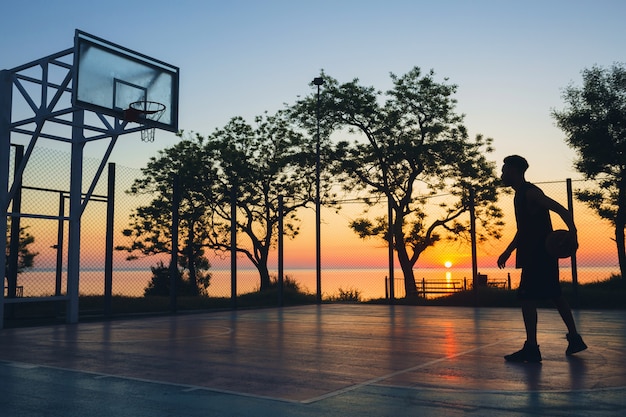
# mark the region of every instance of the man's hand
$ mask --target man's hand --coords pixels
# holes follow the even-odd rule
[[[498,267],[501,269],[505,268],[506,264],[506,262],[510,256],[512,251],[506,250],[499,256],[497,263]]]

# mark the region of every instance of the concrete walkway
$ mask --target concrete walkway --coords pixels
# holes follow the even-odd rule
[[[539,340],[544,360],[540,365],[507,364],[501,357],[520,348],[525,338],[519,310],[511,309],[355,305],[341,304],[212,313],[0,330],[0,415],[5,416],[238,416],[505,416],[626,416],[626,311],[579,311],[574,314],[589,349],[572,357],[565,357],[565,328],[555,310],[539,311]]]

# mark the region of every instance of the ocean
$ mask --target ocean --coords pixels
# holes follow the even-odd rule
[[[388,268],[350,269],[321,269],[321,289],[323,298],[339,295],[339,291],[359,291],[362,300],[381,298],[385,297],[385,284],[388,273]],[[144,290],[153,276],[150,270],[140,270],[124,269],[113,271],[113,294],[124,296],[143,296]],[[32,270],[22,273],[18,278],[18,285],[23,286],[24,297],[52,296],[55,291],[55,272],[50,270]],[[472,269],[456,268],[434,268],[432,269],[415,269],[415,279],[458,281],[471,283]],[[80,275],[80,295],[102,295],[104,291],[104,270],[83,270]],[[208,290],[209,297],[231,297],[231,275],[229,269],[211,269],[212,276]],[[284,275],[296,281],[303,290],[315,294],[317,290],[315,269],[285,269]],[[578,267],[578,282],[582,284],[605,279],[620,271],[617,267]],[[250,269],[237,269],[237,294],[243,294],[258,290],[260,284],[257,271]],[[511,287],[516,288],[519,282],[519,270],[511,268],[501,270],[496,268],[481,268],[478,273],[487,275],[488,280],[506,281],[510,273]],[[397,298],[404,295],[401,270],[397,267],[395,271],[396,281],[395,291]],[[562,282],[572,281],[571,268],[561,267],[560,277]],[[63,294],[66,287],[66,272],[62,276]]]

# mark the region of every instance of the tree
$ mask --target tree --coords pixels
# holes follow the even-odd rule
[[[225,252],[231,250],[232,197],[236,208],[236,230],[245,240],[238,239],[236,251],[245,255],[258,270],[260,278],[260,291],[268,289],[271,283],[268,265],[269,253],[277,245],[279,214],[278,199],[281,194],[287,202],[283,207],[284,233],[288,238],[295,238],[299,232],[300,222],[296,212],[314,201],[313,146],[307,137],[292,128],[283,111],[271,116],[265,115],[256,117],[254,127],[238,116],[233,118],[224,128],[218,129],[207,138],[207,149],[218,175],[213,190],[215,201],[210,220],[210,248]]]
[[[11,249],[11,235],[7,233],[6,240],[5,273],[5,277],[8,282],[9,296],[15,296],[15,291],[17,287],[17,275],[26,269],[34,267],[34,259],[39,253],[34,251],[29,248],[35,241],[35,237],[27,231],[28,226],[24,227],[20,226],[19,231],[17,247],[16,270],[14,274],[12,270],[10,251]],[[8,222],[7,230],[11,232],[11,219]]]
[[[35,242],[35,238],[27,230],[29,226],[19,227],[19,235],[17,255],[17,273],[22,273],[25,269],[34,267],[34,259],[40,253],[32,251],[29,247]],[[6,262],[8,263],[10,256],[10,242],[11,236],[7,233],[6,240]],[[11,224],[9,220],[7,230],[11,231]],[[9,266],[7,263],[7,275],[9,270]]]
[[[170,278],[170,268],[161,261],[159,261],[156,267],[151,267],[152,278],[148,285],[144,290],[144,296],[166,296],[170,294],[171,279]],[[184,271],[179,271],[176,277],[176,290],[177,294],[183,296],[188,295],[192,296],[198,294],[198,286],[193,284],[190,279],[184,279]],[[200,281],[205,281],[201,286],[201,292],[205,291],[209,284],[210,274],[202,274]],[[204,268],[208,270],[208,265]]]
[[[584,202],[598,213],[600,217],[611,222],[614,227],[618,260],[622,278],[626,275],[626,248],[624,231],[626,227],[626,64],[616,63],[609,68],[594,66],[582,71],[583,84],[580,88],[572,83],[564,89],[562,97],[567,105],[562,111],[553,110],[552,114],[556,120],[557,126],[565,132],[567,144],[576,151],[577,157],[574,163],[574,168],[588,179],[593,181],[599,186],[592,189],[577,190],[576,195],[578,199]]]
[[[469,209],[471,188],[475,190],[475,205],[477,218],[482,227],[479,238],[500,237],[502,213],[495,205],[497,198],[495,164],[487,160],[483,153],[491,152],[491,140],[478,135],[474,140],[470,140],[463,122],[464,116],[455,112],[456,100],[452,97],[458,87],[442,82],[435,82],[433,70],[424,75],[417,66],[403,76],[390,75],[394,86],[386,95],[386,100],[382,103],[383,95],[372,87],[361,86],[357,79],[341,85],[333,78],[324,75],[325,84],[320,105],[325,134],[342,129],[359,134],[359,138],[351,143],[343,140],[336,144],[333,157],[337,179],[341,179],[346,190],[365,192],[365,203],[371,206],[381,201],[390,205],[393,218],[391,225],[395,249],[404,277],[406,296],[416,296],[416,290],[413,269],[421,254],[443,238],[454,239],[468,237],[469,219],[463,216]],[[363,238],[376,237],[388,241],[390,220],[385,216],[373,218],[365,217],[352,221],[350,227]],[[316,105],[315,97],[311,96],[297,102],[292,111],[293,116],[310,129],[315,121],[309,116]],[[439,208],[442,215],[434,215],[428,208],[428,197],[445,192],[453,198]]]
[[[188,279],[198,295],[201,286],[205,288],[209,283],[206,272],[210,265],[203,252],[210,242],[210,232],[207,228],[213,204],[212,186],[216,180],[216,173],[206,152],[202,136],[192,135],[170,148],[158,152],[160,156],[151,158],[146,167],[142,169],[143,178],[136,179],[128,193],[133,194],[150,194],[155,196],[150,205],[138,207],[132,215],[130,227],[122,232],[133,241],[128,245],[117,246],[116,250],[124,250],[130,253],[128,260],[136,259],[138,255],[147,256],[163,253],[171,253],[173,245],[171,240],[173,180],[174,174],[178,175],[180,192],[179,221],[179,237],[183,244],[179,246],[178,265],[188,272]]]

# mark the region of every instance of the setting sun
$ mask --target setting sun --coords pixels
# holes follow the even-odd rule
[[[450,268],[452,266],[452,262],[450,261],[445,261],[444,265],[446,268]]]

